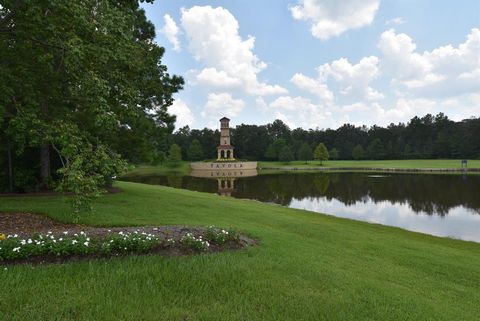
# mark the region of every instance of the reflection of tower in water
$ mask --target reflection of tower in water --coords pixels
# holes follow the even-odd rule
[[[239,169],[223,169],[221,170],[194,170],[191,172],[191,176],[196,177],[215,179],[217,180],[218,188],[218,194],[224,196],[231,196],[235,189],[235,183],[237,179],[241,179],[243,178],[257,176],[257,169],[247,169],[243,170]],[[226,167],[227,164],[221,164],[222,167]]]
[[[235,178],[229,178],[224,177],[220,178],[217,178],[218,186],[218,194],[224,196],[231,196],[232,193],[235,189]]]

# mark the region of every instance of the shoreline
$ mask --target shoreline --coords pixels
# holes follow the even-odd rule
[[[354,171],[377,172],[390,172],[413,173],[476,173],[480,173],[480,168],[469,168],[465,169],[455,168],[393,168],[371,167],[289,167],[259,167],[258,170],[261,171],[273,170],[274,171],[320,171],[324,172],[341,171],[354,172]]]

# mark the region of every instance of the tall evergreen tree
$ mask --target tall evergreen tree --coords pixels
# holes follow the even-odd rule
[[[190,145],[188,149],[188,153],[187,153],[189,160],[197,161],[203,159],[203,154],[202,147],[198,139],[194,139]]]
[[[311,147],[306,143],[303,143],[300,148],[298,154],[298,160],[302,160],[306,162],[313,159],[313,155]]]

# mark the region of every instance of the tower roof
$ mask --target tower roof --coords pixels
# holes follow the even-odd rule
[[[229,121],[230,121],[230,119],[226,117],[224,117],[219,120],[221,121],[226,121],[224,120]]]

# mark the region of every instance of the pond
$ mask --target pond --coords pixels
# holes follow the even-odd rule
[[[274,203],[293,208],[302,209],[347,218],[392,226],[433,235],[480,242],[480,175],[475,175],[397,174],[349,173],[288,173],[270,174],[247,177],[222,179],[185,176],[144,176],[130,177],[126,180],[151,184],[163,185],[204,192],[215,193],[240,198],[252,199],[269,203]]]

